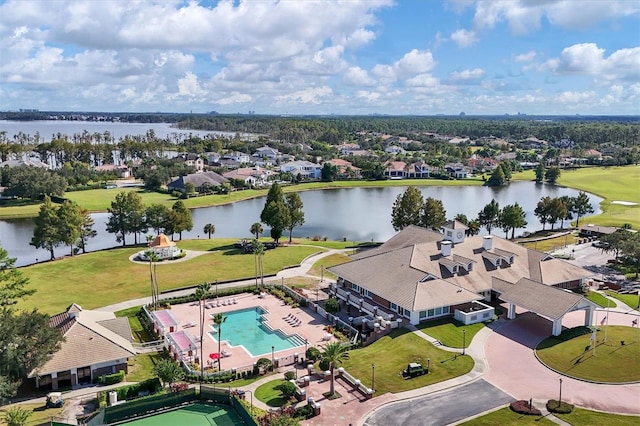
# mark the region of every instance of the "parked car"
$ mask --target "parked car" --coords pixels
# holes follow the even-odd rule
[[[51,392],[47,394],[46,399],[46,407],[49,408],[58,408],[63,406],[64,404],[64,400],[62,397],[62,393],[60,392]]]

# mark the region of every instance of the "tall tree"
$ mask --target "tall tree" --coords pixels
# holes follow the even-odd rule
[[[543,226],[542,230],[544,231],[546,223],[550,223],[551,219],[551,198],[548,196],[542,198],[537,204],[536,208],[534,210],[534,214],[538,219]]]
[[[207,234],[209,239],[211,238],[211,235],[215,233],[215,227],[213,224],[209,223],[205,225],[203,229],[203,232]]]
[[[193,229],[193,224],[191,212],[184,204],[180,199],[174,203],[172,207],[172,211],[170,216],[172,224],[172,231],[179,233],[179,240],[182,240],[182,231],[189,231]]]
[[[480,233],[481,227],[480,221],[478,219],[474,219],[474,220],[469,221],[467,225],[468,227],[467,231],[466,231],[468,236],[472,236],[477,235]]]
[[[565,209],[565,213],[564,217],[560,218],[561,220],[561,229],[564,229],[564,220],[569,220],[569,222],[572,218],[573,201],[573,197],[571,197],[566,195],[564,196],[559,197],[562,202],[564,205]]]
[[[497,220],[499,216],[500,210],[499,203],[495,199],[491,199],[493,200],[482,208],[478,215],[478,220],[482,226],[486,229],[489,234],[491,234],[491,231],[495,225]]]
[[[422,195],[418,188],[410,186],[403,193],[398,195],[392,209],[392,225],[394,230],[398,231],[410,225],[421,225],[422,219],[422,211],[424,204],[424,200]]]
[[[184,372],[180,365],[170,359],[160,359],[153,367],[152,372],[159,378],[163,385],[163,387],[171,387],[172,384],[177,382],[184,377]]]
[[[553,231],[555,223],[559,220],[563,220],[567,215],[567,208],[565,204],[561,198],[557,197],[552,199],[549,207],[549,211],[550,221]]]
[[[15,267],[16,258],[10,258],[7,251],[0,246],[0,308],[16,304],[19,300],[36,293],[35,289],[27,289],[28,279],[23,276],[22,272]]]
[[[38,215],[35,219],[35,223],[34,234],[30,243],[33,247],[45,249],[49,251],[51,260],[55,260],[55,247],[59,246],[62,242],[61,235],[59,229],[59,220],[56,208],[49,197],[45,196]]]
[[[556,167],[551,167],[545,171],[545,178],[549,183],[554,184],[556,183],[559,178],[561,174],[560,168]]]
[[[593,213],[594,210],[586,193],[580,190],[579,195],[573,198],[571,207],[571,211],[576,214],[576,227],[579,227],[579,221],[582,216]]]
[[[155,231],[156,235],[158,235],[162,232],[166,232],[166,231],[170,226],[170,221],[171,211],[166,205],[160,204],[152,204],[146,208],[145,213],[145,217],[147,225],[149,228]]]
[[[431,197],[428,197],[425,202],[422,211],[422,226],[435,230],[439,230],[442,225],[446,222],[446,211],[441,200],[435,199]]]
[[[271,235],[277,243],[284,230],[288,228],[290,222],[289,211],[285,203],[282,189],[277,182],[274,182],[271,187],[266,197],[265,206],[262,211],[260,217],[261,221],[271,227]]]
[[[505,206],[501,211],[499,217],[499,222],[502,229],[508,238],[508,232],[511,231],[511,239],[515,238],[515,230],[521,228],[525,227],[527,225],[526,216],[525,212],[520,205],[516,202],[515,204]]]
[[[81,249],[83,253],[86,253],[86,246],[89,239],[97,236],[97,231],[93,228],[94,224],[94,221],[87,209],[81,208],[82,221],[80,229],[80,233],[78,239],[77,246]]]
[[[260,285],[264,287],[264,282],[263,278],[264,276],[263,259],[265,252],[265,248],[263,243],[256,238],[252,241],[254,256],[254,266],[256,274],[256,289],[258,286],[258,274],[260,277]]]
[[[197,286],[194,295],[198,301],[199,307],[199,314],[200,334],[199,338],[200,344],[200,351],[199,356],[200,362],[201,376],[200,375],[201,382],[204,377],[204,360],[203,343],[203,339],[205,323],[205,312],[206,314],[205,303],[208,296],[209,296],[210,284],[205,282]]]
[[[222,371],[221,362],[222,357],[221,354],[221,333],[222,325],[226,320],[228,318],[221,313],[216,313],[213,318],[213,321],[216,327],[218,338],[217,337],[218,345],[218,365],[219,371]]]
[[[334,373],[334,369],[344,361],[348,359],[349,357],[350,344],[345,342],[337,341],[326,344],[320,358],[329,364],[329,368],[331,381],[330,386],[330,394],[335,395]]]
[[[305,221],[303,206],[303,204],[298,193],[288,193],[285,198],[285,204],[288,210],[289,221],[288,225],[289,235],[289,242],[291,245],[292,239],[292,233],[294,228],[303,225]]]
[[[69,246],[71,256],[74,256],[74,246],[78,241],[81,235],[85,217],[83,214],[82,209],[79,205],[69,200],[65,200],[57,210],[57,215],[58,229],[61,242]]]
[[[535,170],[535,181],[538,183],[542,183],[544,179],[545,173],[545,168],[543,164],[539,162]]]
[[[338,173],[338,170],[336,166],[328,162],[325,162],[321,170],[321,180],[324,182],[329,182],[333,181],[336,177]]]
[[[487,182],[487,186],[502,186],[506,184],[507,180],[504,173],[503,167],[500,167],[500,166],[495,169],[490,177]]]
[[[142,232],[146,224],[144,217],[144,208],[141,197],[136,193],[132,191],[128,192],[123,191],[118,193],[108,209],[109,215],[107,223],[107,232],[114,233],[118,242],[122,242],[123,246],[126,246],[126,234],[135,233],[135,242],[137,245],[137,233]]]
[[[258,239],[260,235],[261,233],[262,235],[263,230],[262,226],[260,222],[256,222],[251,225],[250,232],[251,234],[255,235],[255,238]]]

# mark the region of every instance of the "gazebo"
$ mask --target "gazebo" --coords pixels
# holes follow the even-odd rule
[[[159,234],[149,245],[149,250],[153,252],[160,260],[174,259],[180,255],[181,251],[176,245],[176,243],[172,241],[164,234]],[[145,250],[139,253],[139,257],[143,260],[148,260]]]

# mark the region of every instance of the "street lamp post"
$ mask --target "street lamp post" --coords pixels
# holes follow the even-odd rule
[[[466,329],[463,329],[463,340],[462,355],[465,355],[466,343]]]
[[[272,351],[272,368],[276,369],[275,368],[274,352],[274,346],[271,347]]]
[[[562,401],[561,399],[562,397],[562,382],[563,382],[562,378],[559,378],[559,399],[558,406],[560,406]]]
[[[308,341],[305,337],[305,351],[304,356],[306,361],[307,355],[307,349]]]
[[[216,296],[216,300],[218,300],[218,282],[217,278],[215,282]]]
[[[372,391],[375,391],[375,363],[372,363],[371,368],[372,366],[372,388],[371,386]]]
[[[251,390],[247,390],[244,392],[249,392],[250,394],[250,416],[252,417],[253,399],[253,394]]]

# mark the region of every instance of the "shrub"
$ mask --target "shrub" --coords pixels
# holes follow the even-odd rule
[[[310,360],[314,362],[320,358],[321,354],[320,350],[314,347],[309,347],[306,352],[305,354],[307,359]]]
[[[303,419],[307,419],[313,417],[314,415],[313,409],[308,405],[304,405],[296,410],[296,418]]]
[[[329,361],[325,359],[321,359],[319,363],[319,369],[323,371],[328,371],[330,368],[330,363]]]
[[[285,380],[289,381],[290,380],[295,379],[295,372],[291,371],[286,371],[284,375]]]
[[[575,406],[566,402],[560,402],[556,400],[549,400],[546,405],[547,410],[552,413],[564,414],[568,414],[572,412]]]
[[[339,311],[340,307],[339,300],[336,298],[329,298],[325,303],[325,310],[330,313],[334,313]]]
[[[98,381],[99,384],[109,385],[118,383],[124,381],[125,375],[124,371],[119,371],[119,372],[112,374],[107,375],[99,376]]]
[[[280,391],[282,395],[285,400],[288,400],[295,395],[296,391],[296,387],[292,382],[286,381],[274,388],[279,390],[281,390]]]
[[[268,371],[272,370],[273,366],[272,361],[267,358],[261,358],[256,362],[256,366],[260,368],[263,368],[265,372]]]
[[[510,408],[515,412],[521,414],[530,415],[534,415],[541,416],[541,411],[534,407],[529,405],[529,401],[523,400],[518,400],[510,403]]]

